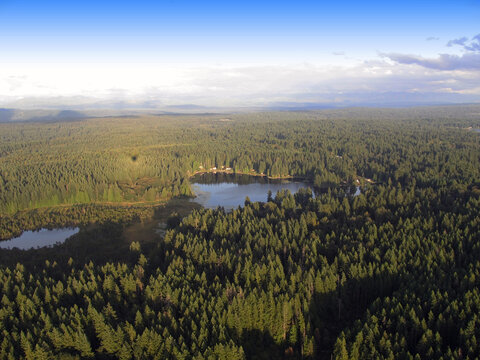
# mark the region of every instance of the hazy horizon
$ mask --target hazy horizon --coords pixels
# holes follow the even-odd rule
[[[131,107],[163,108],[178,105],[214,107],[239,107],[312,106],[389,106],[470,103],[480,103],[480,5],[470,0],[455,2],[407,1],[400,4],[388,4],[375,1],[364,3],[349,1],[327,5],[311,1],[257,3],[250,1],[234,4],[213,1],[198,3],[190,1],[149,2],[143,1],[133,3],[85,1],[79,4],[50,1],[39,3],[28,1],[17,3],[9,1],[0,3],[0,107],[26,108]]]

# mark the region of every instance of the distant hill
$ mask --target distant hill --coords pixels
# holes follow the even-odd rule
[[[0,122],[10,122],[33,121],[41,121],[45,122],[52,121],[70,121],[83,119],[89,116],[82,112],[71,110],[32,110],[10,109],[4,109],[0,109]]]

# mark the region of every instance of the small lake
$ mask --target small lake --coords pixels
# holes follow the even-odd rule
[[[197,175],[190,180],[192,184],[192,189],[197,197],[191,200],[207,208],[215,208],[222,205],[227,211],[244,205],[245,199],[248,196],[251,202],[266,202],[268,197],[268,192],[272,191],[272,198],[280,190],[287,189],[293,194],[302,188],[313,188],[312,184],[303,181],[287,180],[270,179],[263,177],[217,173],[215,174],[208,173],[201,175]]]
[[[5,241],[0,241],[0,248],[9,249],[17,248],[22,250],[26,250],[43,247],[52,246],[58,243],[63,243],[67,239],[78,232],[80,228],[62,228],[50,230],[48,229],[43,229],[36,231],[24,231],[21,236]]]

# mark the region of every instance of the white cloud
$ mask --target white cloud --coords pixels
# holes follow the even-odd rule
[[[446,95],[479,95],[480,72],[477,66],[450,66],[443,56],[436,60],[390,54],[370,61],[353,63],[346,65],[318,65],[309,63],[269,66],[265,65],[233,66],[180,66],[164,64],[125,63],[107,64],[77,63],[51,64],[0,64],[0,105],[5,105],[15,99],[34,97],[39,98],[67,97],[80,96],[105,100],[135,102],[147,101],[151,104],[163,105],[189,103],[217,106],[263,105],[278,102],[345,102],[357,99],[382,99],[387,102],[389,93],[416,94],[421,101],[424,93],[442,93]]]
[[[467,53],[460,56],[447,54],[441,54],[436,58],[424,58],[420,56],[412,55],[391,53],[382,55],[396,62],[402,64],[415,64],[420,66],[437,70],[480,70],[480,52],[478,53]]]

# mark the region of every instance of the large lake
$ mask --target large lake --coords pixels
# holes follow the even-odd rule
[[[274,197],[278,190],[287,189],[293,194],[297,192],[300,188],[312,188],[312,184],[300,181],[290,180],[280,180],[254,176],[218,173],[214,174],[210,173],[206,173],[201,175],[197,175],[190,180],[192,184],[192,188],[196,196],[193,200],[206,208],[214,208],[221,206],[228,210],[244,205],[245,199],[247,195],[252,202],[266,202],[268,197],[268,192],[271,191]]]
[[[80,228],[63,228],[59,229],[55,229],[51,230],[47,229],[42,229],[38,231],[24,231],[21,236],[5,241],[0,241],[0,248],[9,249],[17,248],[23,250],[27,250],[40,247],[52,246],[58,243],[63,243],[67,239],[78,232]]]

